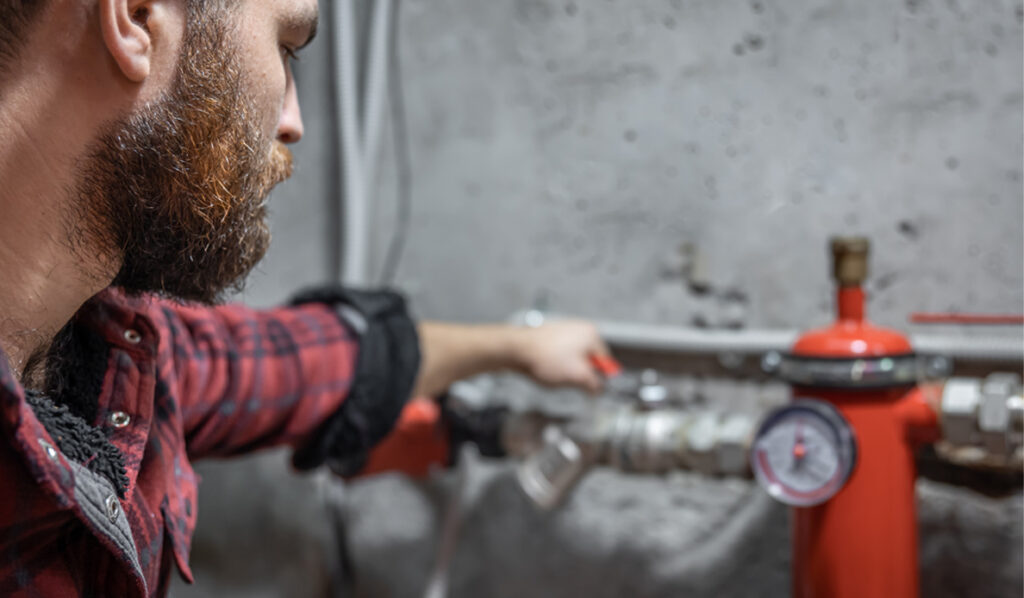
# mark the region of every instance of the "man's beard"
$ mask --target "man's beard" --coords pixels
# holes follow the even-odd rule
[[[219,300],[226,289],[240,289],[245,276],[264,255],[269,244],[265,200],[271,188],[291,175],[291,154],[284,145],[261,134],[252,103],[245,96],[237,55],[227,42],[223,14],[190,19],[172,92],[110,127],[84,165],[78,207],[71,222],[72,243],[80,251],[99,251],[103,254],[122,261],[113,284],[133,293],[150,292],[207,303]]]

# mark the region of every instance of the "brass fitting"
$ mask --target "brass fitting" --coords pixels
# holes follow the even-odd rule
[[[833,258],[833,276],[840,286],[861,286],[867,277],[868,269],[867,263],[870,246],[868,239],[863,237],[836,237],[831,240],[831,247]]]

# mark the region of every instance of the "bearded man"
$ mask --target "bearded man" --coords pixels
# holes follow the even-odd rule
[[[267,249],[266,199],[271,188],[291,174],[291,155],[284,145],[301,139],[302,125],[289,60],[316,32],[316,0],[0,0],[0,329],[0,554],[0,596],[162,596],[175,565],[189,581],[188,550],[196,519],[197,482],[190,461],[284,444],[295,447],[295,466],[308,469],[329,462],[344,474],[358,474],[376,444],[389,434],[409,395],[437,396],[454,380],[487,370],[516,369],[546,384],[599,389],[601,382],[588,357],[608,352],[590,324],[571,322],[533,329],[412,322],[399,294],[324,288],[306,294],[287,307],[266,311],[214,304],[241,281]]]

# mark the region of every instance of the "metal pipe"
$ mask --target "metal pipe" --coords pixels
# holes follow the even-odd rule
[[[716,353],[763,354],[772,351],[787,352],[799,335],[798,331],[783,329],[774,330],[758,329],[710,331],[683,327],[606,321],[596,321],[597,325],[603,338],[610,344],[626,348],[687,353]],[[910,337],[915,350],[921,353],[940,354],[964,361],[1024,361],[1024,343],[1020,338],[991,336],[982,337],[949,335],[930,335],[917,334]]]
[[[1006,337],[982,337],[943,335],[927,335],[915,334],[910,336],[911,341],[917,352],[943,354],[959,360],[970,361],[1010,361],[1019,362],[1024,360],[1024,342],[1020,338]]]
[[[725,353],[762,354],[771,351],[787,351],[799,334],[794,330],[761,330],[753,329],[733,331],[725,331],[705,330],[683,327],[607,321],[597,321],[596,324],[602,337],[610,344],[626,348],[687,353]]]
[[[801,333],[793,329],[702,330],[688,327],[596,320],[596,324],[602,337],[610,344],[621,348],[682,353],[762,355],[769,352],[787,352]],[[914,349],[920,353],[944,355],[958,360],[979,361],[1018,362],[1024,360],[1024,340],[1018,337],[916,334],[910,337]],[[508,320],[514,324],[535,326],[549,319],[563,319],[564,315],[527,310],[514,313]]]
[[[691,411],[679,409],[642,410],[635,407],[615,404],[598,404],[591,407],[575,417],[562,421],[553,418],[546,424],[544,416],[537,413],[513,413],[506,422],[502,434],[505,449],[509,455],[525,457],[517,470],[518,484],[534,504],[543,509],[551,509],[559,505],[595,465],[608,465],[620,471],[638,473],[663,473],[674,470],[689,470],[715,475],[749,477],[748,454],[757,417],[747,414],[721,414],[709,411]]]

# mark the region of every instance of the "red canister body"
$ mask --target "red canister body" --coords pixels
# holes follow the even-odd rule
[[[797,598],[914,598],[918,597],[917,526],[914,488],[916,475],[913,450],[918,442],[938,433],[936,417],[918,388],[904,384],[871,388],[818,388],[810,386],[794,386],[794,398],[812,398],[829,402],[844,416],[852,428],[857,444],[857,461],[846,485],[830,500],[816,507],[792,508],[793,596]],[[864,294],[860,286],[841,286],[838,291],[838,320],[833,326],[807,333],[794,344],[792,356],[812,360],[849,360],[855,367],[859,360],[875,360],[888,357],[905,358],[913,353],[909,341],[899,333],[873,326],[864,320]]]

